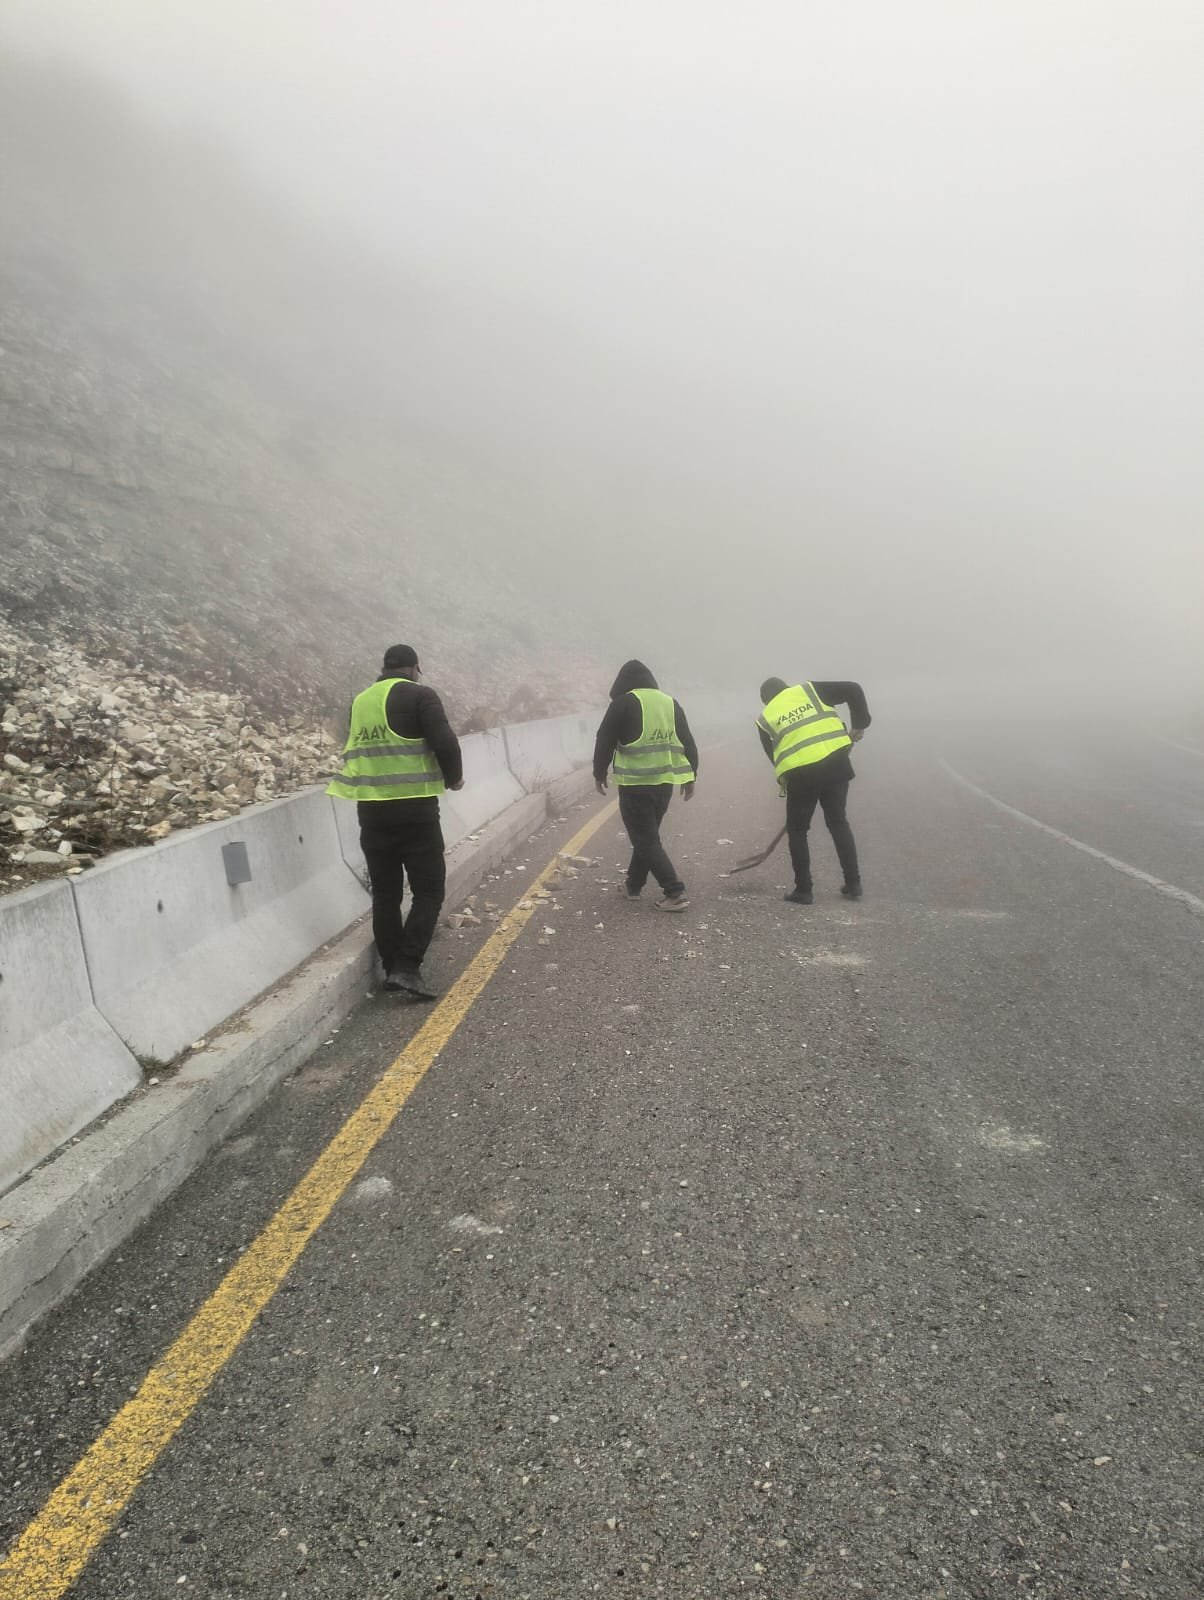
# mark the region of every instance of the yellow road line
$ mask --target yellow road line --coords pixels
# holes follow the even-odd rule
[[[207,1391],[417,1086],[458,1028],[537,908],[513,908],[424,1024],[337,1133],[274,1216],[109,1425],[58,1487],[0,1565],[0,1600],[54,1600],[72,1586],[93,1553],[121,1515],[138,1486]],[[562,850],[574,854],[616,810],[614,801],[593,817]],[[556,857],[531,881],[525,899],[556,872]]]

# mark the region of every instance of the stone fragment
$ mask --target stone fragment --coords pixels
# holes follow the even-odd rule
[[[66,867],[66,858],[54,851],[36,849],[25,852],[23,865],[30,866],[45,866]]]

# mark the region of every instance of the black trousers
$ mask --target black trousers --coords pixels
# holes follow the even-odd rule
[[[660,827],[669,807],[675,785],[664,783],[651,785],[619,785],[618,790],[620,815],[632,844],[633,852],[626,878],[628,889],[634,892],[641,891],[651,873],[665,894],[679,894],[685,888],[660,840]]]
[[[846,816],[849,778],[816,783],[803,767],[786,774],[786,797],[788,840],[797,889],[810,892],[812,885],[808,832],[817,804],[821,807],[827,827],[832,836],[846,884],[859,882],[859,867],[854,837]]]
[[[435,931],[445,895],[446,873],[444,846],[437,801],[414,800],[402,803],[404,810],[392,805],[387,821],[364,820],[362,809],[360,840],[368,870],[372,897],[373,935],[386,974],[401,967],[416,971],[422,962]],[[404,923],[400,907],[407,875],[413,898]]]

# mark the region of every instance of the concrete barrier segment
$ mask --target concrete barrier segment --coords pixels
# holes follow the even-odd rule
[[[76,1145],[68,1147],[2,1198],[0,1216],[8,1226],[0,1231],[0,1359],[20,1346],[32,1326],[62,1300],[138,1226],[288,1073],[303,1062],[375,984],[379,975],[366,920],[346,931],[221,1027],[205,1046],[155,1086],[147,1086]],[[548,795],[524,796],[449,852],[448,904],[452,907],[548,820]],[[334,822],[327,810],[328,843],[336,879],[353,884],[338,853]],[[222,877],[220,847],[226,825],[201,831],[210,836],[215,872]],[[317,790],[306,796],[307,806],[329,805],[329,798]],[[248,849],[254,871],[257,839],[247,832]]]
[[[528,794],[547,788],[552,781],[567,776],[580,763],[572,752],[579,742],[578,727],[580,718],[562,717],[509,725],[503,729],[508,763],[511,771]]]
[[[0,899],[0,1194],[143,1080],[138,1063],[94,1005],[71,886],[61,880]]]
[[[503,862],[515,848],[543,826],[548,817],[548,804],[546,794],[523,796],[498,817],[483,826],[472,839],[466,839],[447,853],[448,874],[445,912],[454,911],[463,897],[472,891],[485,875]]]
[[[550,816],[554,817],[588,796],[593,790],[594,784],[592,768],[578,769],[565,777],[554,781],[546,790]]]
[[[348,872],[330,799],[316,789],[252,809],[230,820],[193,829],[144,851],[125,853],[99,865],[73,884],[96,1008],[137,1056],[165,1063],[246,1004],[358,918],[369,905],[366,893]],[[252,875],[250,882],[230,886],[223,867],[221,846],[235,840],[245,841]]]
[[[524,795],[523,787],[508,766],[504,736],[500,728],[466,736],[461,740],[465,785],[462,791],[446,793],[440,802],[445,842],[450,849],[497,817]]]
[[[360,886],[368,893],[368,878],[366,865],[360,845],[360,830],[357,807],[354,802],[327,796],[327,800],[331,808],[342,858]]]
[[[149,1086],[0,1200],[0,1360],[20,1346],[33,1325],[71,1293],[87,1274],[104,1260],[294,1068],[298,1067],[373,985],[370,931],[361,924],[316,955],[274,992],[238,1017],[238,1026],[220,1034],[157,1085]]]
[[[588,713],[578,714],[569,719],[564,738],[565,747],[575,766],[582,766],[592,763],[594,745],[598,723],[601,719],[601,711],[596,717]]]

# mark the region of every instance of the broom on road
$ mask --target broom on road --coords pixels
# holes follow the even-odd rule
[[[725,876],[751,869],[763,863],[772,854],[787,832],[787,825],[784,825],[768,846],[760,852],[743,859],[734,865]],[[852,734],[852,742],[856,743],[860,740],[861,734],[858,730]]]
[[[772,854],[787,832],[785,824],[768,846],[759,852],[741,860],[730,869],[728,875],[751,869],[763,863]]]

